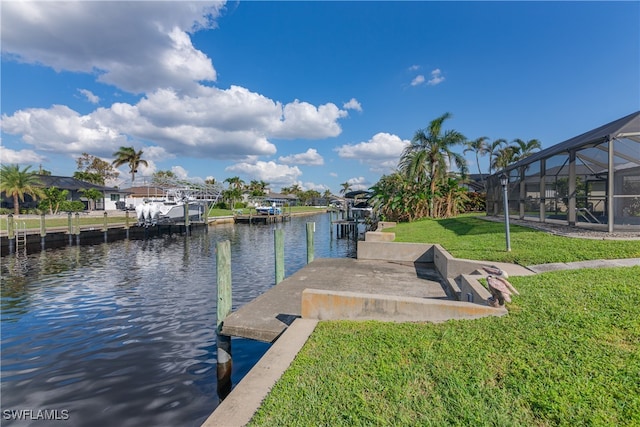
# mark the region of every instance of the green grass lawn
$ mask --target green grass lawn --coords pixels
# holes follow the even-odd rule
[[[68,217],[65,215],[45,215],[45,228],[62,227],[68,227]],[[30,218],[18,217],[15,222],[17,228],[36,229],[40,229],[40,218],[28,217]],[[81,226],[93,225],[97,228],[103,226],[104,222],[104,217],[96,216],[88,216],[81,213],[77,220]],[[122,214],[111,214],[107,216],[107,224],[125,224],[125,214],[123,211]],[[0,220],[0,230],[6,231],[8,229],[7,218],[5,214]],[[135,224],[137,220],[134,212],[129,212],[129,221],[130,225]],[[76,219],[75,214],[72,217],[72,224],[75,225]]]
[[[608,269],[590,269],[555,272],[510,279],[520,293],[508,307],[510,315],[469,321],[451,321],[441,324],[334,321],[321,322],[292,364],[267,397],[251,423],[255,426],[528,426],[640,426],[640,296],[638,280],[640,267]]]
[[[510,227],[512,252],[506,252],[504,224],[480,219],[474,216],[461,216],[454,218],[433,220],[428,219],[407,223],[400,223],[395,227],[383,230],[396,233],[396,242],[415,242],[440,244],[455,257],[469,259],[516,263],[524,266],[547,263],[603,259],[631,258],[640,257],[640,241],[636,240],[623,241],[570,238],[552,235],[548,233],[514,225]]]

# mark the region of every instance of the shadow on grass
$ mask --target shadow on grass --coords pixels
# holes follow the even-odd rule
[[[480,219],[472,217],[458,217],[439,220],[437,222],[441,227],[454,233],[459,236],[483,235],[504,233],[504,224]],[[510,225],[510,233],[526,232],[530,232],[533,230],[515,225]]]

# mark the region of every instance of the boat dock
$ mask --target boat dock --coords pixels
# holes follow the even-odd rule
[[[251,302],[241,307],[225,318],[222,329],[222,334],[268,342],[273,342],[282,334],[293,321],[302,316],[302,294],[305,289],[346,292],[353,292],[422,298],[453,299],[448,294],[441,277],[429,263],[413,265],[346,258],[332,259],[317,259],[264,293]]]
[[[273,343],[297,318],[328,319],[372,319],[392,321],[439,321],[507,314],[504,308],[489,307],[486,301],[492,296],[477,280],[483,274],[482,267],[488,264],[482,261],[456,259],[437,244],[398,243],[379,241],[358,241],[358,258],[317,259],[273,287],[249,303],[237,309],[225,318],[221,330],[222,334]],[[530,270],[517,265],[502,263],[490,263],[507,272],[510,276],[534,274]],[[383,238],[394,236],[388,233],[366,233],[372,237]]]
[[[262,214],[239,214],[234,216],[234,222],[240,224],[270,224],[284,222],[291,219],[291,214],[260,215]]]
[[[75,222],[66,226],[59,226],[35,228],[27,228],[19,225],[10,233],[6,230],[0,231],[0,255],[4,256],[20,250],[30,253],[40,251],[46,248],[52,248],[75,244],[91,244],[126,239],[144,239],[159,235],[176,233],[181,234],[189,233],[196,230],[207,230],[208,222],[191,220],[185,224],[184,220],[144,227],[136,225],[133,220],[99,225],[97,223],[91,224],[79,224]],[[25,221],[18,221],[19,224]]]

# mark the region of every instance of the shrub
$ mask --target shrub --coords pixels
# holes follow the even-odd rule
[[[83,202],[81,201],[64,201],[60,203],[60,211],[69,212],[80,212],[84,210],[85,210],[85,206]]]

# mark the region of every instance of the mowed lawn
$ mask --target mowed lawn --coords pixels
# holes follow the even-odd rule
[[[253,419],[251,425],[316,426],[579,426],[640,426],[640,267],[570,270],[509,279],[520,292],[508,306],[509,316],[468,321],[450,321],[442,324],[333,321],[320,323],[291,366],[270,393]],[[398,242],[439,243],[455,257],[481,260],[511,262],[528,265],[556,262],[640,257],[640,241],[610,241],[566,238],[517,226],[511,227],[512,253],[505,252],[504,224],[486,221],[470,215],[451,219],[419,221],[384,230],[394,232]]]
[[[555,236],[545,232],[514,225],[510,226],[511,244],[512,251],[506,253],[505,224],[481,219],[475,216],[460,216],[454,218],[434,220],[428,219],[407,223],[400,223],[395,227],[383,230],[396,233],[396,242],[438,243],[455,257],[469,259],[516,263],[524,266],[548,263],[604,259],[633,258],[640,257],[640,240],[598,240]]]
[[[469,321],[451,321],[441,324],[334,321],[321,322],[290,367],[268,395],[251,424],[256,426],[640,426],[640,267],[563,271],[510,279],[521,294],[508,305],[509,315]]]

